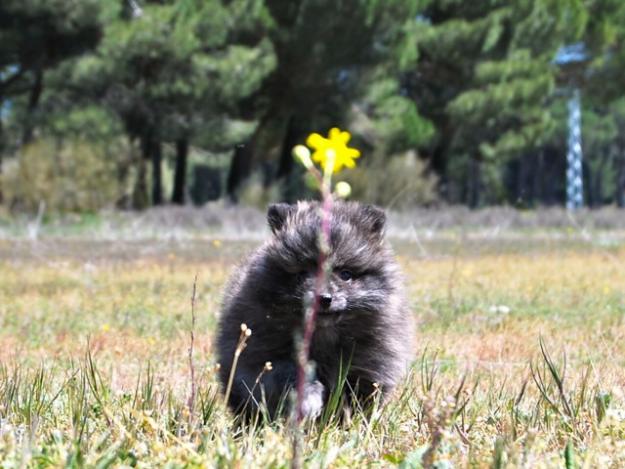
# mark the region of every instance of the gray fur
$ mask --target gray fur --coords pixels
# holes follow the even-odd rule
[[[372,206],[349,202],[335,202],[331,216],[331,252],[329,257],[333,270],[328,286],[322,293],[332,298],[330,304],[319,313],[311,347],[311,359],[315,362],[316,381],[306,386],[315,393],[304,400],[311,414],[318,414],[320,398],[325,399],[336,385],[341,355],[345,361],[351,360],[347,381],[362,399],[371,394],[375,382],[386,395],[392,391],[405,372],[413,353],[413,325],[412,316],[405,302],[400,274],[392,253],[384,239],[385,216],[383,211]],[[239,337],[241,323],[245,323],[253,332],[239,360],[234,379],[229,404],[236,412],[251,411],[264,397],[271,415],[275,415],[280,399],[296,380],[295,349],[295,335],[302,330],[305,303],[312,300],[317,267],[320,221],[319,204],[315,202],[301,202],[291,206],[280,204],[271,206],[268,211],[268,219],[273,235],[267,242],[255,251],[243,265],[236,269],[226,290],[220,319],[217,344],[221,383],[225,389],[231,368],[233,356]],[[266,361],[272,361],[273,370],[263,375],[261,388],[253,386]],[[344,270],[353,273],[353,279],[343,280]]]

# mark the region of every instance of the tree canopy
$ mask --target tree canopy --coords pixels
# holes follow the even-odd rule
[[[4,193],[19,182],[21,156],[33,140],[53,142],[59,148],[119,148],[117,186],[125,191],[109,203],[138,208],[164,203],[204,202],[207,197],[226,197],[234,201],[294,200],[309,195],[300,170],[292,163],[291,148],[312,132],[324,132],[335,126],[350,129],[363,155],[358,167],[347,175],[361,198],[383,204],[441,201],[479,206],[492,203],[533,204],[563,203],[566,144],[566,102],[573,89],[581,90],[587,200],[593,205],[625,202],[625,85],[622,79],[624,68],[625,8],[619,0],[356,0],[352,1],[306,0],[86,0],[78,3],[68,0],[5,0],[0,6],[0,197],[16,208],[24,195]],[[569,66],[554,59],[566,44],[580,49],[584,58]],[[76,164],[90,165],[88,158],[75,158]],[[28,165],[38,161],[29,149]],[[109,153],[94,149],[92,158]],[[64,150],[64,158],[71,162],[72,152]]]

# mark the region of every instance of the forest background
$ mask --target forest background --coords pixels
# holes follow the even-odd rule
[[[357,168],[345,173],[356,198],[400,210],[418,205],[461,204],[473,207],[504,205],[526,208],[564,204],[566,195],[567,102],[576,89],[581,95],[584,196],[587,206],[625,205],[625,3],[619,0],[178,0],[3,0],[0,6],[0,205],[5,213],[33,213],[44,205],[49,212],[95,212],[104,208],[140,209],[168,203],[201,205],[216,199],[261,207],[273,200],[293,201],[314,194],[305,183],[304,172],[292,160],[291,149],[311,132],[325,132],[334,125],[349,130],[363,155]]]

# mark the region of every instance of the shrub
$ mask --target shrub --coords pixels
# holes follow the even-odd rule
[[[418,205],[430,204],[436,200],[436,190],[437,180],[435,176],[427,173],[425,163],[419,159],[413,150],[387,158],[382,161],[378,159],[371,165],[358,167],[345,174],[345,180],[351,184],[352,188],[353,199],[376,204],[390,208],[403,209]]]
[[[261,172],[255,172],[244,183],[238,193],[239,202],[244,205],[258,208],[264,211],[269,203],[281,200],[281,195],[282,189],[279,183],[268,185],[263,181],[264,177]]]
[[[76,211],[92,211],[114,205],[123,189],[118,170],[121,156],[127,154],[120,143],[108,146],[89,144],[78,140],[68,141],[42,139],[23,147],[15,157],[6,160],[0,180],[5,198],[5,202],[14,210],[35,211],[41,202],[45,203],[48,210],[61,212]]]

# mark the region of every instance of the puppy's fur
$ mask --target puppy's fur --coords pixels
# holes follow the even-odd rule
[[[310,357],[315,362],[316,380],[306,384],[304,410],[310,416],[318,415],[330,392],[336,387],[341,358],[350,363],[346,383],[363,400],[373,392],[375,382],[385,395],[391,391],[405,372],[412,355],[413,321],[404,299],[399,272],[391,251],[384,240],[385,215],[383,211],[372,206],[336,201],[331,212],[330,261],[332,268],[328,285],[320,294],[322,306],[317,316]],[[318,202],[300,202],[296,205],[279,204],[270,206],[267,219],[274,235],[242,265],[236,269],[226,291],[220,319],[217,344],[221,383],[226,387],[240,333],[240,326],[243,322],[254,331],[239,359],[228,404],[234,411],[250,414],[264,400],[271,416],[275,415],[281,396],[296,382],[296,334],[302,331],[305,308],[313,299],[319,253],[318,243],[321,221]],[[266,361],[272,361],[273,370],[263,375],[260,387],[254,384]]]

